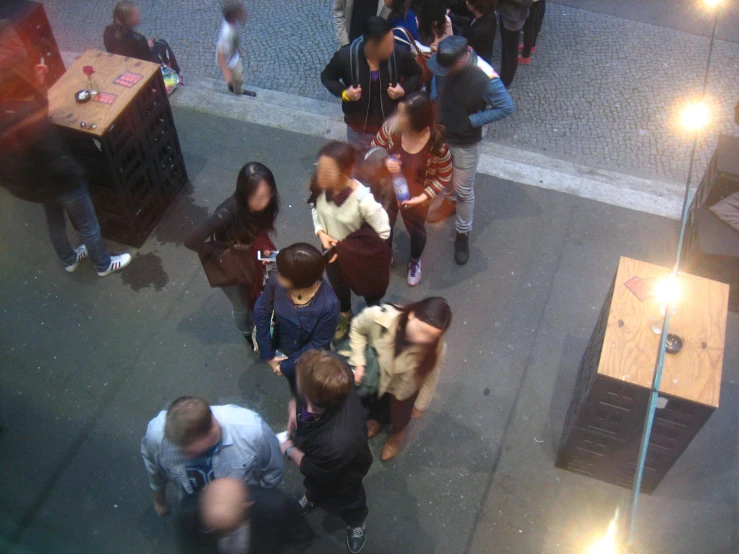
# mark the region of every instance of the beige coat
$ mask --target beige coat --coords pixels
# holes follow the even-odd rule
[[[404,350],[398,358],[394,358],[394,344],[400,312],[390,305],[367,308],[353,319],[350,334],[351,355],[350,362],[353,366],[366,365],[365,352],[368,343],[377,350],[380,372],[378,398],[388,391],[399,400],[406,400],[419,391],[414,407],[422,411],[427,409],[433,398],[446,352],[446,344],[440,340],[437,364],[427,375],[420,386],[414,372],[424,356],[421,347],[412,346]]]
[[[334,0],[334,19],[337,39],[340,47],[349,44],[349,36],[354,0]],[[384,0],[378,0],[377,15],[386,19],[390,13],[389,9],[385,7]]]

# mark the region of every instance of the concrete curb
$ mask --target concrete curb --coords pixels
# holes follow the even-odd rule
[[[674,219],[680,219],[684,190],[684,185],[658,180],[654,180],[578,164],[532,152],[485,141],[483,144],[479,172],[498,178],[565,193],[621,207]],[[270,90],[248,87],[257,93],[257,97],[238,97],[227,92],[223,81],[206,78],[193,78],[187,76],[187,86],[180,87],[170,98],[172,105],[223,117],[328,139],[344,140],[346,131],[338,101],[333,103]],[[76,54],[63,52],[65,64],[69,65],[77,58]]]
[[[684,189],[681,185],[594,168],[565,161],[555,158],[490,142],[483,142],[479,172],[498,178],[575,195],[613,205],[674,219],[680,219]],[[215,115],[329,139],[344,139],[346,131],[339,104],[301,97],[280,92],[249,87],[257,93],[257,98],[246,97],[240,98],[226,92],[223,82],[212,79],[193,79],[171,96],[171,104]]]

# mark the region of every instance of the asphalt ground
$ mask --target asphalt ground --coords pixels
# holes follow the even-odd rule
[[[222,294],[209,288],[195,255],[180,245],[187,232],[232,191],[237,171],[245,161],[261,160],[274,170],[283,201],[276,239],[278,246],[306,239],[314,242],[305,189],[321,139],[175,108],[175,116],[192,185],[184,190],[127,270],[101,280],[86,262],[73,274],[64,273],[48,242],[41,208],[3,195],[0,204],[0,270],[4,278],[0,293],[0,402],[3,428],[0,443],[0,551],[14,553],[175,553],[171,519],[159,520],[154,513],[138,446],[148,420],[180,394],[199,394],[215,404],[238,403],[258,411],[276,432],[284,429],[287,386],[248,350],[232,321],[229,306]],[[409,253],[407,234],[398,227],[390,301],[405,302],[433,294],[447,297],[456,315],[448,336],[449,358],[429,414],[412,425],[408,447],[390,464],[375,463],[366,481],[369,498],[367,553],[576,553],[607,524],[616,508],[625,504],[629,491],[554,468],[556,447],[574,385],[578,365],[621,255],[665,265],[671,263],[676,242],[677,222],[564,194],[480,175],[471,262],[463,268],[453,264],[453,225],[449,222],[431,228],[424,263],[424,280],[415,290],[405,286],[405,261]],[[729,339],[725,358],[721,405],[654,494],[642,499],[637,538],[641,553],[728,554],[739,547],[737,511],[737,455],[739,347]],[[319,536],[309,552],[327,554],[345,552],[342,522],[319,510],[308,519]],[[296,497],[301,491],[298,470],[288,466],[283,487]],[[739,318],[732,313],[726,337],[737,337]],[[377,461],[383,440],[371,441]]]

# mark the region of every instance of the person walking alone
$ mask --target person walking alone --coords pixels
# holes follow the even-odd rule
[[[351,318],[351,288],[335,252],[336,245],[367,224],[382,240],[387,240],[391,232],[388,215],[381,205],[376,201],[369,189],[352,177],[356,157],[354,149],[348,143],[332,142],[324,146],[319,153],[316,173],[309,202],[312,206],[312,214],[315,232],[321,242],[325,252],[330,252],[326,272],[330,283],[339,300],[341,313],[334,340],[337,342],[345,338],[349,329]],[[381,298],[365,297],[367,305],[380,304]],[[377,268],[381,270],[389,269],[389,259],[387,268]]]
[[[273,232],[279,208],[279,197],[274,177],[270,169],[258,162],[249,162],[239,171],[235,192],[216,208],[215,212],[205,221],[192,230],[184,242],[185,247],[198,253],[201,259],[207,261],[219,252],[219,245],[240,245],[249,248],[254,271],[251,285],[241,284],[219,286],[231,304],[233,317],[237,327],[251,347],[255,347],[252,338],[253,323],[252,310],[261,290],[263,279],[263,271],[257,261],[257,250],[273,250],[274,246],[269,238],[269,233]]]
[[[384,425],[391,425],[391,432],[382,450],[381,461],[388,461],[396,456],[401,445],[404,431],[411,419],[418,419],[428,409],[435,392],[447,348],[443,338],[451,323],[453,315],[446,301],[439,297],[431,297],[403,307],[389,305],[367,308],[353,320],[350,336],[351,354],[350,362],[354,367],[355,383],[360,383],[365,375],[367,346],[372,347],[376,351],[379,368],[379,383],[377,396],[369,399],[367,403],[369,409],[367,426],[369,439],[376,436]]]
[[[222,74],[230,92],[239,95],[257,96],[251,91],[242,89],[243,79],[243,63],[240,46],[239,26],[245,25],[247,15],[245,7],[240,2],[229,2],[224,5],[223,12],[223,18],[217,42],[216,53],[216,60],[221,70]]]
[[[46,83],[48,67],[39,60],[31,60],[18,35],[7,22],[0,22],[0,183],[20,199],[42,204],[45,212],[50,240],[55,251],[67,272],[74,272],[85,258],[90,258],[98,275],[102,277],[124,268],[132,261],[128,253],[111,256],[104,243],[83,168],[69,153],[56,127],[48,119],[48,94]],[[66,229],[67,214],[82,235],[82,243],[74,249],[70,244]]]
[[[384,162],[391,176],[403,175],[408,185],[410,198],[400,201],[395,197],[390,201],[388,210],[391,228],[395,225],[399,210],[410,237],[411,249],[407,280],[409,287],[418,285],[422,277],[421,257],[426,244],[427,235],[425,227],[430,201],[452,181],[452,161],[449,148],[441,136],[441,131],[436,124],[435,106],[424,92],[414,92],[400,102],[396,116],[386,122],[371,145],[384,149],[390,155]]]
[[[531,54],[536,52],[536,44],[542,21],[542,10],[544,7],[544,0],[533,0],[528,16],[523,27],[523,43],[520,47],[521,54],[517,63],[527,65],[531,63]]]
[[[345,122],[347,126],[347,141],[358,150],[362,151],[366,149],[384,122],[395,110],[400,99],[408,93],[419,89],[422,70],[409,51],[396,43],[391,24],[379,17],[373,16],[366,21],[363,28],[363,36],[337,51],[321,74],[321,82],[335,96],[341,98]]]
[[[444,126],[453,162],[452,186],[445,189],[442,202],[433,207],[426,221],[433,223],[443,220],[456,212],[455,262],[461,266],[469,261],[469,235],[472,229],[475,197],[474,183],[480,155],[483,126],[511,115],[515,109],[512,99],[494,70],[470,49],[466,38],[454,36],[446,39],[440,43],[438,53],[429,59],[428,66],[435,75],[431,93],[438,92],[438,122]]]
[[[502,57],[501,62],[500,77],[506,88],[510,88],[515,76],[518,65],[518,53],[521,31],[528,16],[529,8],[532,4],[532,0],[500,0],[498,8],[499,18],[499,25],[501,33],[501,49]]]

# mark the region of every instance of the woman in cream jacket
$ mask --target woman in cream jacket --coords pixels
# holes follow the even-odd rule
[[[420,417],[428,407],[433,397],[446,351],[446,346],[443,337],[451,322],[452,313],[445,299],[438,297],[430,297],[404,307],[389,305],[369,307],[353,320],[350,333],[351,356],[349,362],[354,366],[355,382],[360,383],[365,374],[367,345],[376,349],[379,368],[379,382],[377,396],[368,400],[368,434],[370,438],[378,434],[383,425],[391,424],[392,430],[382,450],[382,461],[394,458],[400,447],[404,431],[410,420]]]

